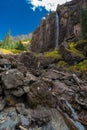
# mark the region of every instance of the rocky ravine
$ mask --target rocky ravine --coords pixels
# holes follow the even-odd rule
[[[87,105],[87,81],[85,80],[79,79],[81,75],[71,74],[65,72],[51,63],[50,65],[48,60],[42,57],[38,58],[37,58],[31,53],[27,52],[19,55],[0,55],[0,130],[86,130],[87,128],[87,111],[86,113]],[[48,66],[46,68],[45,64],[46,66],[48,62]]]

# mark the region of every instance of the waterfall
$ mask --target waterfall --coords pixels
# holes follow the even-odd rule
[[[72,113],[73,118],[78,119],[78,115],[77,114],[70,104],[69,105],[68,101],[66,101],[67,106],[68,106]],[[78,129],[79,130],[85,130],[84,126],[79,122],[77,121],[75,121],[71,119],[74,124]]]
[[[57,12],[56,13],[56,17],[55,15],[56,21],[56,41],[55,48],[58,48],[59,38],[59,16]]]

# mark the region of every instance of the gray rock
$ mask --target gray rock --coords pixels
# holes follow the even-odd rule
[[[25,116],[21,115],[19,115],[20,122],[22,126],[28,126],[29,125],[29,121]]]
[[[26,76],[24,80],[24,85],[26,86],[30,84],[31,83],[35,82],[37,79],[36,77],[29,72],[28,73],[27,71]]]
[[[16,105],[16,109],[18,112],[19,113],[22,115],[28,115],[28,113],[27,109],[26,109],[24,104],[22,103],[17,103]]]
[[[1,112],[4,108],[6,104],[4,100],[0,100],[0,110]]]
[[[43,126],[41,130],[69,130],[69,129],[66,124],[63,118],[59,112],[55,109],[50,109],[49,111],[51,116],[51,120],[52,119],[48,124]]]
[[[9,70],[2,74],[2,81],[4,84],[6,89],[11,89],[19,87],[17,86],[22,86],[23,84],[23,78],[24,78],[23,74],[16,69],[12,69],[10,70]]]
[[[19,118],[18,120],[17,114],[14,108],[9,108],[11,109],[6,109],[2,112],[0,114],[0,130],[11,130],[9,129],[14,130],[15,130],[15,126],[19,123]]]
[[[17,97],[21,97],[24,93],[23,89],[19,87],[17,89],[13,90],[10,91],[11,94]]]
[[[36,121],[38,125],[40,125],[47,124],[51,119],[50,112],[49,114],[49,109],[48,109],[44,107],[38,106],[37,109],[33,110],[32,115],[31,115],[33,119],[34,121],[35,119],[35,123]]]
[[[29,86],[23,86],[23,89],[25,93],[28,93],[29,91]]]
[[[2,88],[0,84],[0,94],[2,94]]]
[[[6,69],[6,68],[9,69],[11,68],[11,62],[9,60],[5,59],[0,59],[0,66]]]

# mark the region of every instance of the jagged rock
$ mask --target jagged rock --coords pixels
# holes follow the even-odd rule
[[[28,72],[27,71],[26,76],[24,80],[24,85],[26,86],[30,84],[31,83],[35,82],[37,79],[35,76]]]
[[[23,74],[16,69],[13,69],[9,70],[2,74],[2,81],[4,85],[4,88],[9,89],[14,89],[18,87],[18,86],[22,86],[23,84],[23,78],[24,78]]]

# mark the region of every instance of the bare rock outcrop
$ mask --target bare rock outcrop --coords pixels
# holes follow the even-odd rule
[[[51,13],[50,14],[46,16],[46,18],[41,20],[41,22],[39,26],[34,32],[32,35],[31,48],[32,51],[37,52],[43,52],[51,50],[49,49],[54,49],[56,46],[56,37],[58,37],[58,42],[59,40],[58,45],[59,45],[64,41],[70,42],[78,40],[78,37],[81,37],[81,17],[80,12],[82,7],[83,7],[87,4],[86,0],[80,0],[76,1],[78,0],[73,0],[71,1],[66,3],[62,5],[58,5],[56,11]],[[59,35],[57,34],[59,36],[56,36],[57,27],[59,28]],[[59,25],[60,26],[56,26],[56,20],[58,20],[59,21]],[[56,19],[56,14],[58,14],[58,18]]]

